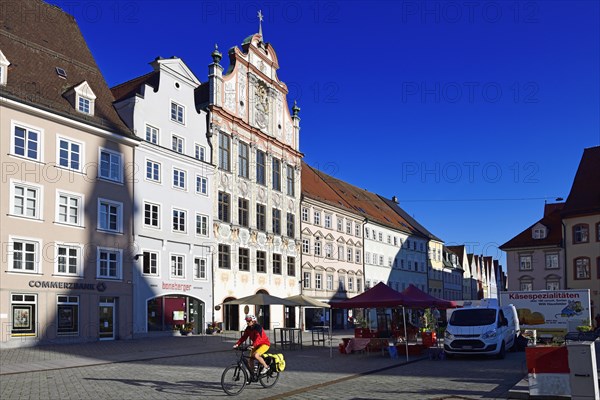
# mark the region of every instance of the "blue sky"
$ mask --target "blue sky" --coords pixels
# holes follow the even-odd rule
[[[600,145],[600,2],[594,1],[289,1],[51,1],[75,16],[110,87],[151,71],[148,63],[156,57],[180,56],[202,82],[207,80],[207,69],[215,42],[223,53],[258,31],[257,10],[263,10],[263,38],[275,48],[280,63],[279,78],[288,85],[290,106],[296,98],[301,109],[301,150],[309,164],[351,184],[388,197],[397,196],[402,207],[447,244],[468,244],[470,252],[495,256],[505,265],[505,256],[496,248],[542,217],[544,200],[551,202],[557,197],[566,198],[584,148]]]

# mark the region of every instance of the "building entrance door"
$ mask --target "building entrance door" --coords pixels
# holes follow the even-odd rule
[[[115,303],[113,298],[101,298],[99,305],[99,340],[115,340],[114,326],[115,328]]]

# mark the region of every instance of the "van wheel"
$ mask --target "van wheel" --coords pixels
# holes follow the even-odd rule
[[[504,359],[506,355],[506,350],[504,342],[502,342],[501,348],[498,354],[497,353],[497,358],[500,359]]]

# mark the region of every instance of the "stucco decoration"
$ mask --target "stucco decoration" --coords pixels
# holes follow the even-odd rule
[[[221,187],[225,189],[229,189],[229,177],[225,174],[221,174],[221,178],[220,181]]]
[[[243,274],[242,276],[241,274],[240,280],[242,284],[248,284],[250,279],[249,275],[247,274]]]
[[[282,284],[282,279],[278,277],[274,279],[274,282],[275,286],[281,286]]]
[[[290,122],[286,121],[285,124],[285,140],[288,145],[292,145],[293,135],[293,130],[292,125]]]
[[[288,210],[293,211],[295,210],[294,203],[294,201],[290,199],[288,202]]]
[[[259,201],[264,202],[266,198],[266,193],[265,189],[261,187],[262,188],[259,188],[257,195]]]
[[[236,84],[236,77],[232,76],[226,83],[225,81],[224,90],[224,108],[228,111],[234,114],[236,113],[235,99],[236,91],[235,92]]]
[[[258,280],[258,282],[259,286],[263,286],[264,287],[266,285],[267,281],[266,282],[266,277],[265,277],[261,275]]]
[[[258,238],[258,232],[253,230],[250,234],[250,243],[253,244],[257,244]]]
[[[246,115],[245,111],[247,104],[246,94],[247,86],[246,88],[247,80],[246,75],[247,71],[245,66],[241,65],[239,66],[238,81],[238,115],[245,117]]]
[[[224,283],[227,283],[229,280],[229,274],[227,273],[224,273],[220,274],[220,281]]]
[[[213,232],[215,239],[218,239],[220,236],[219,232],[219,228],[220,224],[218,222],[214,222],[213,225]]]
[[[240,228],[239,233],[240,244],[247,245],[248,243],[250,238],[250,234],[247,229]]]
[[[267,238],[265,233],[258,233],[257,238],[257,243],[261,246],[265,246],[265,245],[267,242]]]
[[[229,225],[227,225],[221,224],[219,227],[219,235],[224,238],[229,238],[231,235],[231,229]]]
[[[238,187],[239,191],[243,196],[247,196],[248,192],[248,183],[245,181],[239,181]]]
[[[266,130],[268,126],[269,110],[269,103],[268,88],[267,84],[263,81],[259,80],[256,85],[255,92],[255,119],[258,126],[261,130]]]
[[[274,205],[279,207],[281,202],[281,196],[279,194],[275,194],[274,196],[273,194],[273,201]]]
[[[282,119],[283,112],[283,108],[282,97],[281,93],[277,91],[275,95],[276,97],[276,122],[277,126],[275,126],[275,131],[276,135],[278,138],[282,138],[283,132],[283,117]]]
[[[299,252],[300,245],[295,243],[295,241],[290,241],[290,242],[287,248],[288,248],[288,252],[291,254],[296,254],[298,250]]]
[[[231,239],[235,241],[237,241],[239,236],[239,228],[232,228],[231,231]]]
[[[273,239],[273,243],[274,251],[279,252],[281,252],[281,247],[282,241],[280,237],[274,237]]]

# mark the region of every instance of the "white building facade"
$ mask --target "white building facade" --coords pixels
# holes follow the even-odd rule
[[[194,333],[203,333],[207,322],[212,322],[212,260],[215,243],[211,225],[215,195],[213,191],[215,168],[210,159],[210,145],[207,138],[207,111],[199,108],[195,100],[195,95],[202,85],[180,58],[157,58],[152,64],[153,72],[113,88],[117,100],[115,107],[122,118],[142,141],[135,153],[136,173],[133,201],[136,262],[134,272],[134,330],[137,335],[159,331],[178,330],[187,324]]]
[[[278,60],[273,47],[263,41],[262,34],[255,34],[244,40],[241,50],[236,46],[229,51],[230,68],[224,76],[220,63],[221,55],[215,48],[212,63],[209,67],[209,88],[206,97],[209,113],[209,133],[213,158],[217,166],[214,189],[216,197],[213,211],[214,221],[212,227],[217,243],[214,259],[214,290],[215,302],[214,319],[223,323],[225,329],[236,330],[242,326],[243,316],[248,312],[256,314],[261,324],[267,329],[278,327],[294,327],[298,325],[298,315],[296,309],[282,306],[226,305],[226,301],[260,293],[283,297],[299,294],[300,228],[299,220],[301,188],[300,184],[302,155],[299,150],[299,110],[296,106],[291,115],[286,97],[289,89],[277,78]]]

